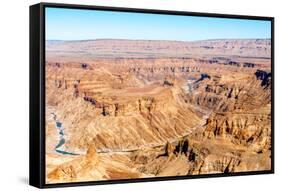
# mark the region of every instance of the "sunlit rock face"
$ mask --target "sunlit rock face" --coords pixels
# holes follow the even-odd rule
[[[270,40],[220,40],[189,42],[155,41],[101,40],[91,41],[62,42],[58,43],[47,42],[46,85],[46,179],[47,183],[73,182],[167,176],[173,176],[267,170],[271,170],[271,83]]]

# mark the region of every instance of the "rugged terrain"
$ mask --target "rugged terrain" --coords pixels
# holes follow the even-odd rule
[[[85,41],[47,41],[46,84],[46,173],[47,183],[51,183],[121,179],[200,174],[224,173],[265,170],[271,170],[271,59],[270,40],[264,39],[211,40],[190,42],[170,41],[155,41],[102,39]]]

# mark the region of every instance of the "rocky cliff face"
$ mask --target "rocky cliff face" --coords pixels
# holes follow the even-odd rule
[[[58,114],[62,122],[67,126],[78,127],[83,126],[83,131],[79,128],[73,128],[68,130],[69,141],[65,143],[73,148],[86,149],[88,145],[89,140],[93,139],[96,146],[100,149],[117,149],[117,150],[137,148],[142,145],[157,144],[167,140],[187,133],[190,129],[199,124],[201,120],[199,115],[192,108],[188,108],[188,104],[179,98],[179,94],[178,90],[164,87],[156,88],[152,87],[152,90],[156,93],[145,95],[133,92],[131,96],[126,93],[118,98],[114,95],[109,96],[95,95],[90,96],[85,99],[82,94],[80,97],[73,96],[69,91],[68,97],[62,97],[65,102],[59,101],[58,108],[67,108],[72,112],[63,113],[58,109]],[[84,108],[78,112],[73,112],[78,108]]]
[[[213,114],[208,118],[206,128],[204,135],[210,138],[218,136],[229,138],[244,144],[253,145],[255,143],[266,149],[270,149],[271,123],[271,83],[270,78],[266,72],[264,73],[259,70],[253,74],[249,74],[249,77],[244,77],[240,79],[232,79],[229,77],[226,79],[210,79],[206,80],[199,85],[198,86],[199,93],[187,101],[194,102],[202,107],[203,107],[213,111]]]

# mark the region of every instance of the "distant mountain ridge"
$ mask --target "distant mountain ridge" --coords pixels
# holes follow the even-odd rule
[[[72,54],[77,54],[81,56],[109,58],[119,57],[132,58],[168,57],[184,57],[186,56],[191,57],[195,55],[204,56],[214,55],[221,56],[257,57],[270,58],[271,54],[271,39],[217,39],[194,41],[180,41],[158,40],[137,40],[115,39],[97,39],[95,40],[80,40],[70,41],[50,40],[46,41],[46,47],[47,55],[51,56],[61,56],[72,57]]]

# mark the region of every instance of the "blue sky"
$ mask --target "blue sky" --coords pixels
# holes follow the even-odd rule
[[[82,40],[106,38],[117,39],[132,39],[155,40],[172,40],[187,41],[213,39],[225,39],[256,38],[270,38],[271,32],[270,21],[249,20],[241,19],[233,19],[186,16],[164,15],[154,14],[130,13],[107,11],[81,10],[77,9],[57,8],[46,8],[46,40]]]

